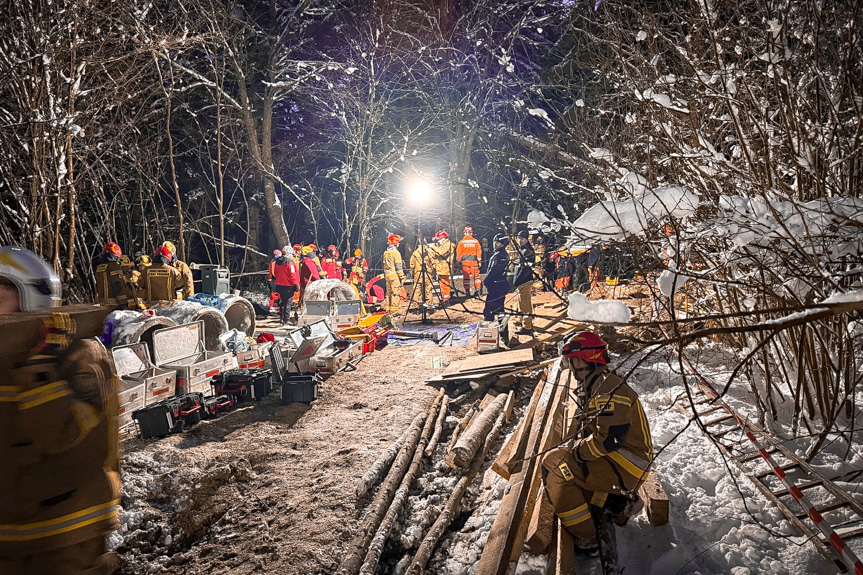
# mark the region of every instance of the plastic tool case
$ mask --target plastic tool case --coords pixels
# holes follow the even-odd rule
[[[213,378],[212,383],[216,395],[229,395],[234,397],[237,401],[241,401],[248,397],[259,401],[271,391],[271,377],[272,373],[271,369],[248,368],[246,369],[233,369],[222,372]]]
[[[156,331],[153,336],[154,363],[161,368],[177,370],[177,396],[193,392],[209,392],[211,379],[216,375],[233,366],[233,354],[229,352],[215,351],[207,351],[205,347],[204,323],[200,321]]]

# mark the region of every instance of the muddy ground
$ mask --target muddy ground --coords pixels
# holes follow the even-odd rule
[[[258,403],[250,402],[215,420],[202,422],[185,433],[149,442],[135,437],[124,442],[123,471],[124,482],[123,527],[109,539],[124,559],[123,573],[242,574],[267,572],[302,575],[334,572],[368,500],[357,501],[355,483],[419,413],[425,411],[438,390],[424,382],[454,360],[475,354],[475,345],[438,346],[428,343],[414,346],[390,346],[366,356],[355,371],[336,374],[324,383],[324,396],[310,405],[281,406],[275,393]],[[417,544],[410,524],[432,520],[457,478],[442,465],[443,446],[426,466],[392,542],[378,572],[391,572],[402,548]],[[453,528],[464,529],[481,488],[477,487],[465,501],[466,510]],[[476,314],[450,309],[453,323],[476,323]],[[455,406],[457,417],[469,407],[474,396]],[[529,397],[530,384],[518,390],[523,402]],[[481,308],[478,302],[469,304],[472,311]],[[469,393],[479,397],[484,390]]]

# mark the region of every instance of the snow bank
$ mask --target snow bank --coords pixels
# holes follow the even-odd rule
[[[590,323],[628,323],[632,312],[623,302],[615,300],[605,300],[589,301],[585,295],[580,293],[572,293],[569,297],[569,304],[567,315],[568,319]]]
[[[631,172],[619,183],[625,188],[634,191],[632,197],[621,201],[603,201],[587,209],[571,226],[579,235],[589,239],[602,240],[621,240],[630,235],[642,235],[652,227],[652,222],[664,220],[670,217],[682,218],[693,214],[699,205],[699,200],[696,195],[679,186],[667,186],[651,190],[646,187],[643,179],[630,177]]]

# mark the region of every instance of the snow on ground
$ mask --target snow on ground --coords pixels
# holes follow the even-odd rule
[[[574,292],[569,295],[569,305],[566,316],[570,319],[590,323],[628,323],[632,314],[630,308],[622,302],[617,300],[601,300],[589,301],[585,294]]]

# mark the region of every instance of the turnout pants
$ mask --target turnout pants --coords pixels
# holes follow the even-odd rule
[[[570,277],[569,276],[561,278],[555,280],[555,287],[557,291],[562,292],[568,290],[570,283]]]
[[[472,292],[471,285],[477,293],[481,291],[482,286],[479,274],[480,274],[479,265],[477,261],[467,261],[462,262],[463,280],[465,295],[470,295]]]
[[[416,270],[413,274],[414,280],[413,299],[414,303],[419,305],[424,302],[430,306],[433,304],[433,288],[431,275],[427,270],[424,278],[420,270]],[[423,292],[425,296],[423,300]]]
[[[526,282],[518,287],[519,297],[519,308],[522,313],[527,314],[531,314],[525,316],[522,321],[523,325],[525,329],[532,330],[533,326],[533,321],[532,316],[533,312],[532,297],[531,293],[532,287],[532,282]]]
[[[275,291],[279,294],[280,312],[280,321],[285,324],[290,316],[290,312],[294,297],[295,292],[299,290],[298,286],[289,286],[275,285]]]
[[[559,448],[548,453],[543,459],[543,473],[546,490],[555,512],[564,527],[575,537],[582,540],[593,540],[596,535],[590,512],[589,504],[601,508],[605,506],[609,493],[622,493],[623,489],[634,492],[640,481],[625,471],[616,467],[608,458],[604,457],[588,462],[578,462],[569,449]]]
[[[104,535],[85,541],[78,544],[24,556],[18,556],[12,557],[0,555],[0,572],[4,575],[110,575],[116,572],[120,566],[120,559],[114,552],[106,553],[106,549]]]
[[[440,275],[439,273],[438,277],[440,290],[441,292],[442,301],[448,301],[451,296],[451,275]]]
[[[398,312],[400,301],[400,294],[402,287],[402,282],[398,275],[394,274],[385,274],[386,289],[385,304],[386,311],[393,313]]]

